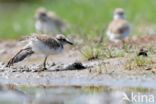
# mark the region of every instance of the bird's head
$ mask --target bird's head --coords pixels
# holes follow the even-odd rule
[[[37,20],[46,21],[48,17],[47,12],[47,10],[45,8],[41,7],[39,8],[38,8],[36,12],[36,16],[35,16]]]
[[[124,9],[120,8],[116,8],[114,12],[114,19],[124,19],[125,18],[125,14]]]
[[[73,43],[67,39],[64,35],[60,34],[59,33],[56,37],[56,39],[62,43],[63,44],[68,44],[73,45]]]

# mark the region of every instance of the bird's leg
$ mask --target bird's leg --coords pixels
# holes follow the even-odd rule
[[[122,42],[122,46],[121,46],[123,50],[126,46],[126,41],[124,40],[120,41]]]
[[[44,70],[47,70],[46,66],[46,62],[48,57],[47,55],[44,60],[43,67]]]

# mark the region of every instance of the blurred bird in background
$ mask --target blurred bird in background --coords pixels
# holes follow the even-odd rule
[[[36,30],[38,33],[49,34],[54,34],[63,33],[70,27],[69,24],[64,21],[58,16],[53,12],[52,11],[48,11],[48,10],[42,7],[41,7],[37,9],[35,17],[36,23],[35,21],[35,26]]]
[[[130,30],[130,25],[126,19],[125,17],[125,13],[123,9],[121,8],[116,8],[114,12],[114,16],[112,21],[109,25],[107,31],[107,35],[109,38],[109,40],[115,43],[122,42],[123,46],[125,42],[125,41],[128,37],[131,31]]]

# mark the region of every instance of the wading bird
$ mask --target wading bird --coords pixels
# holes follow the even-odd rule
[[[36,34],[32,35],[32,36],[28,38],[28,44],[22,49],[12,58],[8,61],[7,66],[8,67],[12,66],[13,64],[23,60],[28,56],[29,56],[35,53],[39,53],[45,55],[45,58],[43,64],[43,68],[44,70],[47,69],[46,66],[46,61],[49,55],[52,55],[57,54],[63,51],[64,49],[64,45],[67,44],[73,45],[73,43],[68,40],[64,35],[60,34],[56,35],[56,37],[52,37],[47,35],[41,35]]]

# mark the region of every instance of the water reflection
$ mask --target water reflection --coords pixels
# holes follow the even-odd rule
[[[152,97],[150,100],[150,97],[155,96],[155,90],[151,89],[141,88],[120,88],[102,87],[94,87],[96,86],[86,87],[77,86],[69,87],[65,86],[59,87],[54,87],[48,86],[50,87],[41,86],[33,87],[21,86],[7,85],[5,86],[1,86],[0,89],[0,104],[154,104],[156,103],[152,102]],[[142,95],[144,95],[144,98],[142,98]],[[136,99],[132,98],[134,96],[135,98]],[[155,97],[153,100],[155,101]],[[147,96],[147,100],[146,98]]]

